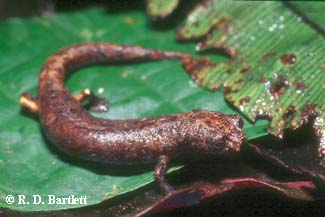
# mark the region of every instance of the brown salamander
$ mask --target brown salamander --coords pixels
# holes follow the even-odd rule
[[[124,46],[106,43],[86,43],[65,48],[48,58],[40,73],[39,82],[38,97],[33,97],[28,93],[24,93],[20,99],[21,106],[38,115],[45,134],[49,140],[63,151],[86,160],[117,164],[132,164],[142,162],[158,162],[155,167],[154,174],[155,179],[166,193],[170,192],[172,188],[166,181],[164,176],[169,159],[186,152],[218,153],[230,151],[238,151],[242,143],[245,139],[245,135],[242,130],[243,122],[239,115],[228,115],[216,112],[199,110],[183,113],[136,119],[120,120],[110,120],[93,117],[82,107],[81,102],[85,100],[97,103],[97,108],[105,108],[105,101],[97,100],[93,93],[87,89],[76,96],[72,96],[65,85],[65,80],[72,71],[87,65],[99,63],[111,63],[125,61],[138,61],[172,59],[180,59],[188,55],[174,52],[159,51],[138,47]]]

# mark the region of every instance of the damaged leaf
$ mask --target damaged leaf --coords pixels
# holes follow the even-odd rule
[[[208,59],[193,59],[189,58],[184,60],[185,69],[198,84],[211,90],[222,88],[225,90],[225,98],[252,121],[263,118],[271,121],[266,131],[282,139],[284,129],[288,127],[292,129],[297,129],[308,121],[311,117],[315,117],[313,127],[318,139],[320,153],[325,160],[325,45],[323,35],[316,29],[309,25],[301,15],[295,13],[279,1],[256,2],[226,1],[208,0],[196,7],[188,17],[185,23],[179,30],[177,35],[180,40],[203,39],[197,46],[197,50],[221,50],[227,53],[232,59],[228,62],[214,64]],[[323,8],[324,12],[324,4],[314,3]]]

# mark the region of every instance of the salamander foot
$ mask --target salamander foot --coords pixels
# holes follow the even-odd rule
[[[156,181],[163,190],[164,191],[166,195],[171,193],[174,191],[173,187],[169,185],[165,177],[166,170],[168,161],[169,160],[168,156],[162,155],[161,157],[160,155],[158,162],[155,167],[154,172],[154,177]]]
[[[107,112],[109,108],[109,104],[108,100],[104,98],[100,98],[94,94],[94,92],[87,88],[76,95],[73,97],[81,103],[86,102],[88,103],[84,106],[88,109],[95,112]]]
[[[33,95],[25,91],[20,97],[19,101],[21,105],[25,110],[34,115],[38,114],[39,108],[38,104],[38,100],[37,97],[31,96]]]

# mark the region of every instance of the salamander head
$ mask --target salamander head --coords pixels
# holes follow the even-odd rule
[[[213,154],[231,151],[239,151],[241,144],[245,141],[246,137],[242,130],[243,122],[242,118],[238,115],[228,115],[216,112],[208,111],[193,111],[191,115],[189,127],[187,140],[193,148],[202,152]]]

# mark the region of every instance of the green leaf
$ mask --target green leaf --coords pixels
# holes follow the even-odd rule
[[[0,23],[0,103],[0,168],[1,172],[0,183],[0,206],[12,209],[25,211],[65,209],[86,206],[82,204],[70,205],[53,205],[45,204],[33,205],[31,199],[32,195],[42,195],[44,200],[49,193],[58,197],[66,197],[72,194],[76,197],[87,196],[87,205],[96,204],[108,199],[136,189],[153,181],[152,170],[150,166],[135,173],[133,168],[126,167],[121,169],[103,165],[81,162],[64,155],[53,147],[42,135],[40,125],[36,120],[22,114],[18,99],[21,93],[25,91],[30,91],[36,94],[39,71],[47,57],[59,49],[72,44],[90,41],[104,41],[120,44],[139,45],[144,47],[185,52],[191,53],[192,45],[185,45],[177,43],[174,38],[175,31],[156,32],[151,30],[144,13],[135,11],[121,14],[115,13],[110,14],[101,9],[94,8],[73,13],[67,13],[27,20],[15,19]],[[68,79],[68,86],[74,95],[83,89],[90,88],[96,92],[100,88],[104,88],[104,93],[99,95],[110,100],[111,107],[109,113],[93,114],[99,117],[115,119],[123,119],[150,116],[188,111],[195,109],[206,109],[229,113],[236,113],[224,101],[222,92],[210,92],[202,89],[189,79],[178,60],[112,66],[96,66],[80,70]],[[266,134],[262,130],[266,123],[261,122],[254,126],[246,121],[244,130],[251,138]],[[17,195],[25,195],[30,204],[17,204]],[[4,199],[6,195],[15,195],[16,203],[10,205],[6,203]]]
[[[318,2],[318,3],[311,1],[288,1],[286,3],[299,13],[303,15],[308,21],[313,23],[317,25],[323,32],[324,34],[325,28],[325,23],[324,2]]]
[[[184,40],[196,38],[204,38],[197,47],[202,50],[211,49],[222,49],[233,58],[229,63],[220,63],[214,64],[207,60],[187,60],[185,64],[189,72],[198,84],[211,90],[226,88],[225,98],[236,107],[253,122],[260,118],[267,118],[270,122],[268,132],[281,138],[285,127],[296,129],[308,121],[309,117],[316,116],[313,126],[316,134],[319,139],[319,146],[320,152],[325,151],[325,45],[323,35],[304,22],[303,18],[290,10],[280,1],[256,2],[224,1],[208,0],[196,7],[191,13],[184,24],[179,30],[178,37]],[[325,10],[324,3],[314,3],[313,8],[319,7]]]

